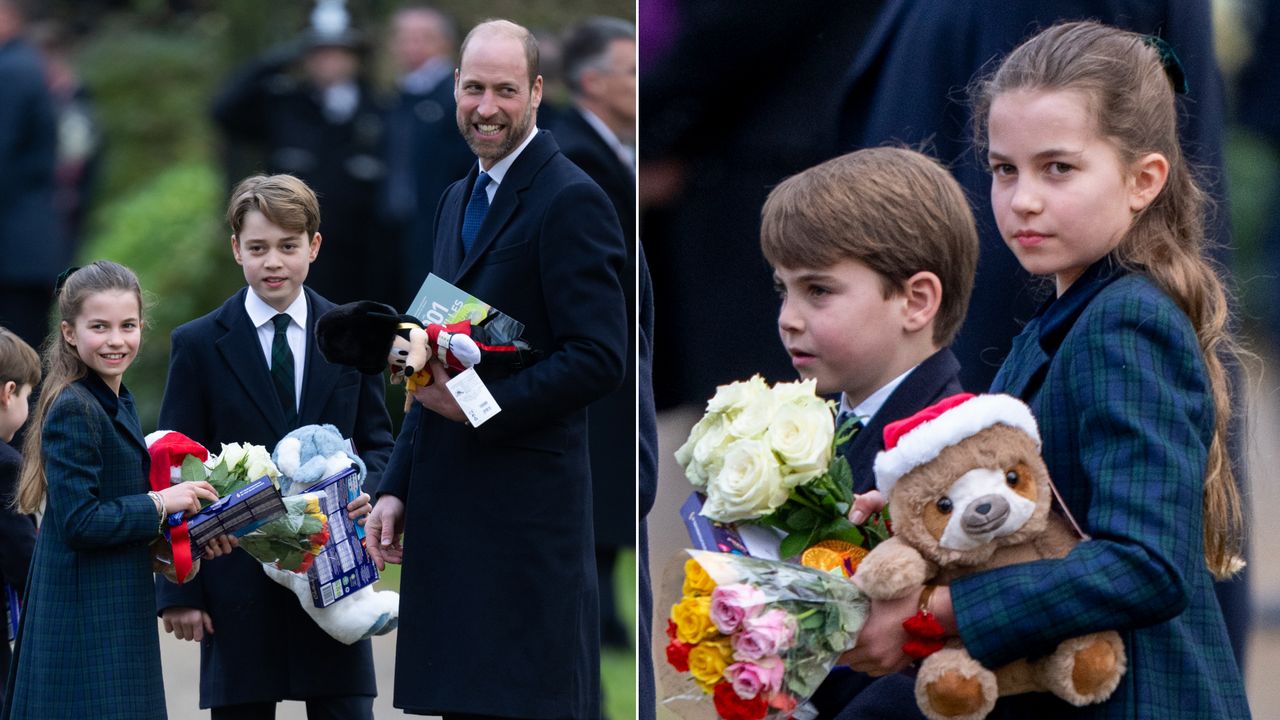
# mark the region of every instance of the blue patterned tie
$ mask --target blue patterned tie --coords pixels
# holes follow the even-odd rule
[[[491,179],[487,173],[481,172],[476,179],[473,190],[465,210],[464,219],[461,234],[464,250],[464,254],[469,253],[489,208],[489,203],[486,188]]]
[[[286,418],[289,428],[296,428],[298,420],[295,398],[295,379],[294,357],[287,341],[286,330],[290,322],[290,317],[285,314],[278,314],[272,318],[275,329],[271,351],[271,374],[274,386]]]

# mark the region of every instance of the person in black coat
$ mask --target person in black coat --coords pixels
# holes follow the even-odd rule
[[[37,347],[45,339],[54,278],[69,262],[69,249],[57,220],[55,204],[56,125],[53,102],[46,84],[39,54],[22,36],[23,15],[15,0],[0,0],[0,191],[0,321],[30,345]]]
[[[634,24],[621,19],[599,17],[586,20],[569,29],[562,47],[563,72],[574,102],[550,127],[563,154],[581,168],[606,192],[617,213],[627,248],[627,279],[636,276],[634,137],[636,113],[636,49]],[[627,302],[628,332],[627,372],[621,387],[588,407],[588,436],[591,461],[597,572],[601,596],[601,640],[607,647],[630,648],[633,632],[620,621],[614,596],[613,573],[619,549],[635,545],[634,517],[636,424],[635,409],[635,288],[630,282],[623,282]]]
[[[386,151],[387,167],[386,187],[383,194],[384,212],[400,243],[395,308],[407,309],[431,269],[434,249],[434,217],[442,194],[449,185],[465,175],[475,159],[457,130],[452,83],[457,39],[453,20],[437,9],[422,5],[412,5],[400,9],[392,17],[391,51],[399,71],[398,93],[387,113]]]
[[[41,371],[40,359],[32,347],[6,328],[0,326],[0,578],[19,600],[24,596],[26,581],[35,545],[36,524],[33,517],[19,512],[12,507],[22,466],[22,455],[10,445],[16,432],[28,419],[30,393],[40,381]],[[11,660],[11,650],[8,640],[0,641],[0,697],[4,696]],[[20,608],[9,606],[9,592],[0,593],[0,617],[17,616]],[[0,633],[0,637],[8,633],[8,625]]]
[[[416,391],[366,527],[375,562],[403,560],[394,705],[412,713],[520,718],[600,718],[599,629],[585,407],[615,389],[623,379],[628,344],[624,284],[625,248],[612,204],[594,182],[560,153],[552,134],[534,127],[543,89],[534,42],[526,29],[501,19],[476,26],[464,41],[457,83],[459,125],[480,162],[446,192],[438,210],[434,268],[442,278],[524,324],[523,338],[544,357],[507,378],[482,377],[500,411],[475,427],[440,380]],[[428,365],[438,380],[450,378],[444,366]],[[407,530],[410,545],[399,544]]]
[[[159,418],[159,429],[179,431],[216,453],[223,443],[251,443],[272,450],[287,432],[308,424],[331,424],[352,443],[368,469],[367,488],[376,487],[393,443],[382,375],[364,375],[354,368],[329,363],[319,352],[314,333],[317,318],[336,306],[303,284],[323,239],[314,229],[321,223],[315,196],[296,178],[281,176],[247,178],[232,195],[233,252],[249,284],[212,312],[178,327],[172,334],[169,373]],[[156,577],[157,608],[166,625],[177,637],[201,642],[200,707],[212,709],[212,720],[254,720],[274,717],[276,701],[306,700],[310,720],[370,720],[376,691],[371,644],[367,639],[346,646],[326,634],[301,607],[295,594],[267,577],[258,561],[242,551],[204,563],[196,576],[181,585]],[[273,318],[283,315],[289,320],[285,332],[294,367],[290,409],[286,409],[270,368],[274,339]]]
[[[285,173],[301,178],[318,194],[323,208],[325,252],[311,270],[308,285],[337,304],[365,298],[389,303],[395,300],[394,285],[386,282],[388,269],[399,266],[400,246],[389,240],[378,206],[386,172],[384,157],[384,112],[362,75],[363,39],[355,31],[321,32],[312,30],[298,40],[276,48],[239,70],[219,93],[213,107],[213,118],[230,141],[259,149],[263,155],[262,167],[268,174]]]

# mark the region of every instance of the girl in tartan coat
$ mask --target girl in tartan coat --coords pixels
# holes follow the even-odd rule
[[[117,263],[99,261],[65,275],[56,297],[61,324],[45,344],[46,379],[24,447],[26,460],[18,485],[17,507],[27,514],[43,510],[2,717],[7,718],[115,718],[132,720],[166,717],[149,546],[167,513],[198,511],[200,499],[217,499],[209,483],[181,483],[157,492],[148,492],[149,458],[130,393],[120,380],[138,351],[142,326],[141,290],[133,272]],[[221,537],[205,551],[216,555],[231,551],[231,541]]]
[[[1016,565],[970,576],[935,591],[875,605],[859,639],[854,668],[880,674],[905,667],[903,618],[929,612],[985,666],[996,667],[1018,658],[1043,656],[1063,639],[1109,628],[1120,632],[1129,658],[1128,669],[1115,693],[1102,704],[1076,708],[1045,693],[1001,698],[992,718],[1249,718],[1248,701],[1211,583],[1241,570],[1242,514],[1225,442],[1232,407],[1222,355],[1232,352],[1224,287],[1204,253],[1205,198],[1178,146],[1176,96],[1187,92],[1179,61],[1164,42],[1091,22],[1052,26],[1013,51],[993,74],[975,85],[975,131],[990,163],[994,217],[1007,244],[1026,271],[1054,278],[1056,294],[1022,330],[991,389],[1019,396],[1031,406],[1040,424],[1044,457],[1065,504],[1091,539],[1076,546],[1066,558]],[[956,715],[967,720],[984,714],[976,708]]]

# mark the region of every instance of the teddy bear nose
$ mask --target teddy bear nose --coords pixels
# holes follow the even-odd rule
[[[998,495],[981,496],[969,504],[962,517],[962,521],[966,532],[974,534],[989,533],[1001,527],[1009,516],[1010,507],[1006,499]]]

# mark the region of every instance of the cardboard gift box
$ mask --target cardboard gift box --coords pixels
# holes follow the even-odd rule
[[[307,573],[314,605],[319,609],[329,606],[359,589],[372,584],[379,579],[379,574],[365,547],[364,528],[347,517],[346,505],[362,492],[358,471],[353,466],[324,479],[309,488],[304,492],[321,494],[320,506],[329,519],[329,539]]]
[[[187,525],[192,551],[192,560],[201,557],[203,547],[212,538],[222,534],[241,536],[284,514],[286,510],[280,492],[270,477],[265,476],[224,497],[187,519]],[[182,522],[182,513],[176,513],[169,516],[169,526],[174,527]]]

